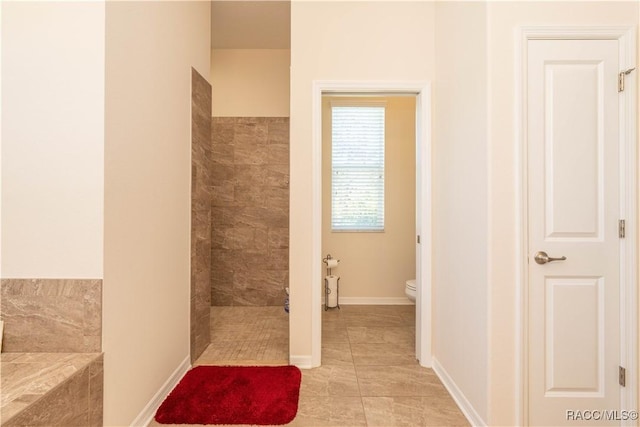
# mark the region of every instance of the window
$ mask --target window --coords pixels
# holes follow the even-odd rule
[[[332,105],[332,208],[331,213],[332,231],[384,231],[384,169],[385,147],[385,108],[382,103],[359,105]]]

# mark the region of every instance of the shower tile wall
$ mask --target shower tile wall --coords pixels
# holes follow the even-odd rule
[[[211,85],[196,70],[192,69],[192,188],[191,201],[192,205],[191,218],[191,311],[191,355],[192,361],[198,358],[210,343],[210,304],[211,242],[211,148]]]
[[[289,118],[213,117],[212,122],[212,238],[211,303],[215,306],[261,306],[282,305],[285,297],[284,287],[288,286],[289,206]]]

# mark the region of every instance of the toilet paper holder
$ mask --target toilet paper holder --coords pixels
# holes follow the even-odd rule
[[[326,254],[328,255],[323,259],[323,263],[327,266],[327,274],[324,280],[325,306],[325,312],[330,308],[336,308],[340,309],[339,302],[339,289],[340,277],[335,278],[335,288],[333,291],[330,287],[330,283],[329,278],[333,279],[332,272],[332,268],[336,268],[338,266],[339,260],[332,258],[330,254]],[[335,305],[329,306],[330,302],[329,294],[335,291]]]
[[[324,259],[323,257],[323,263],[328,266],[327,267],[327,275],[331,275],[331,269],[337,267],[340,260],[338,259],[333,258],[329,253]],[[335,262],[330,262],[333,261]]]

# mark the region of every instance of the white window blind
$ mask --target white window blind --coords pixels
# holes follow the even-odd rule
[[[332,113],[332,231],[384,231],[384,169],[385,147],[385,106],[339,106],[333,105]]]

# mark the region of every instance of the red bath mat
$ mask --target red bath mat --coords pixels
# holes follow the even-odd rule
[[[255,367],[233,366],[198,366],[189,371],[161,405],[155,416],[156,421],[163,424],[233,424],[280,425],[290,423],[297,413],[301,373],[296,366],[273,366]]]

